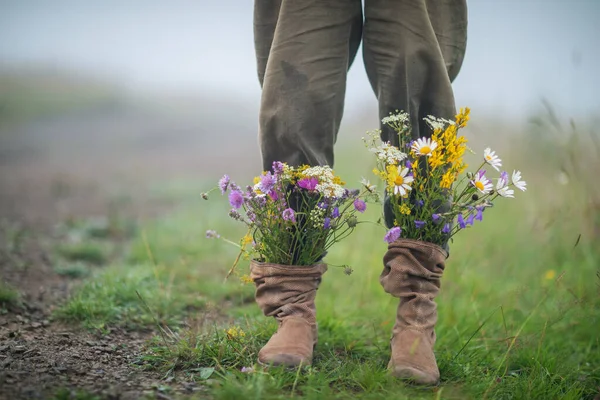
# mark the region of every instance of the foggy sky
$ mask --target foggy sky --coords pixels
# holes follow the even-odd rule
[[[117,0],[96,1],[34,0],[0,0],[0,64],[38,63],[76,68],[112,76],[133,89],[156,89],[181,90],[209,96],[220,93],[256,101],[260,93],[255,68],[252,32],[252,0],[195,1]],[[600,112],[600,102],[597,92],[600,87],[600,23],[600,0],[473,0],[469,3],[469,23],[467,52],[462,70],[454,85],[458,106],[468,105],[484,112],[523,114],[538,106],[544,96],[563,114],[582,115]],[[374,96],[368,83],[360,52],[349,74],[346,110],[358,109],[366,102],[374,102]]]

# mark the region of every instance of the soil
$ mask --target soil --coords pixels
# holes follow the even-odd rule
[[[135,364],[145,344],[155,332],[112,329],[108,334],[85,331],[76,325],[64,325],[51,319],[52,311],[66,299],[80,280],[56,274],[52,264],[51,248],[60,238],[56,233],[57,224],[80,218],[104,216],[115,206],[115,192],[120,200],[116,203],[120,218],[140,222],[157,217],[173,207],[173,200],[149,195],[148,186],[154,182],[200,174],[199,172],[215,173],[222,165],[211,150],[203,145],[189,119],[171,119],[134,112],[103,112],[92,115],[67,116],[23,126],[0,129],[0,277],[21,294],[18,303],[0,308],[0,399],[51,399],[59,389],[67,390],[67,398],[75,398],[75,392],[81,389],[105,399],[170,398],[161,388],[164,384],[160,373],[142,370]],[[177,393],[194,393],[203,389],[192,384],[170,384]],[[82,129],[89,140],[81,141]],[[165,144],[166,135],[173,139]],[[215,168],[203,169],[208,164]]]

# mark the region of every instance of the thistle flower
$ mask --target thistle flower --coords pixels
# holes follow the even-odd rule
[[[363,213],[366,209],[366,203],[362,200],[357,198],[354,202],[354,206],[357,211]]]
[[[521,179],[521,172],[519,171],[513,171],[512,178],[512,184],[520,190],[523,191],[527,190],[526,189],[526,182],[522,180]]]
[[[384,241],[388,242],[386,243],[391,243],[399,239],[402,231],[400,227],[393,227],[388,231],[384,237]]]
[[[234,190],[230,192],[229,199],[230,205],[235,208],[238,209],[243,205],[244,199],[242,192],[238,190]]]
[[[226,174],[219,180],[218,185],[220,189],[222,194],[224,194],[227,190],[229,186],[230,182],[230,177]]]
[[[495,153],[495,151],[492,151],[489,147],[484,150],[484,161],[498,171],[499,171],[499,167],[503,165],[502,164],[501,160]]]
[[[291,221],[289,222],[295,223],[296,221],[295,217],[295,213],[293,209],[289,208],[288,208],[284,210],[282,214],[282,218],[286,221]]]
[[[308,177],[308,178],[304,178],[298,181],[297,184],[299,187],[310,191],[315,190],[319,182],[317,177]]]
[[[430,138],[419,138],[412,144],[411,149],[417,156],[431,156],[433,152],[437,147],[438,143],[434,141]]]

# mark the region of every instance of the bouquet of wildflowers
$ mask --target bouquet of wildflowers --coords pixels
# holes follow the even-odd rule
[[[373,172],[385,182],[386,195],[393,218],[393,225],[386,234],[384,240],[390,243],[401,237],[429,242],[442,246],[459,231],[482,220],[484,210],[492,205],[497,198],[514,198],[514,187],[525,192],[526,186],[519,171],[514,171],[510,177],[506,171],[500,172],[501,160],[490,148],[485,149],[480,166],[473,172],[466,172],[468,166],[464,161],[465,151],[471,151],[467,146],[467,139],[458,132],[467,125],[470,110],[466,108],[460,110],[454,121],[430,116],[425,119],[433,132],[430,138],[412,140],[408,114],[402,112],[391,115],[381,120],[399,135],[399,148],[379,139],[380,131],[369,132],[369,138],[364,140],[366,145],[375,156],[377,165]],[[486,170],[487,165],[499,173],[498,178],[491,178]]]
[[[321,260],[332,245],[350,235],[358,224],[357,213],[362,213],[367,209],[366,201],[377,196],[366,182],[362,190],[347,190],[344,183],[329,166],[310,166],[293,167],[280,162],[274,162],[271,171],[266,171],[254,178],[253,184],[243,189],[232,181],[226,174],[217,184],[223,195],[228,194],[229,203],[232,207],[229,216],[246,225],[249,231],[241,240],[239,245],[241,249],[240,256],[245,253],[246,258],[264,262],[287,265],[313,265]],[[207,237],[219,237],[216,232],[208,230]]]

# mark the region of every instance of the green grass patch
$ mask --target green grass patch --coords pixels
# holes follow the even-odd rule
[[[1,280],[0,281],[0,307],[6,307],[10,305],[14,305],[18,303],[20,296],[18,291]]]
[[[110,245],[105,243],[89,241],[84,241],[77,243],[64,243],[57,246],[56,251],[60,257],[68,261],[75,262],[82,262],[97,266],[106,264],[109,258],[110,252]]]
[[[54,270],[57,274],[61,276],[65,276],[74,279],[83,278],[89,276],[91,272],[90,268],[85,264],[80,262],[76,262],[72,263],[71,262],[67,263],[62,263],[54,266]]]
[[[240,284],[239,276],[248,273],[248,260],[243,260],[229,282],[222,281],[238,253],[236,248],[224,242],[205,238],[205,230],[212,229],[235,241],[245,233],[243,227],[227,218],[227,200],[213,195],[210,201],[187,202],[179,211],[144,226],[131,248],[123,266],[113,266],[95,275],[60,312],[89,326],[116,324],[152,324],[155,318],[169,326],[153,341],[139,363],[175,379],[198,381],[208,388],[209,398],[281,399],[296,396],[311,399],[349,398],[380,399],[593,399],[600,386],[600,292],[597,211],[585,187],[596,179],[588,170],[580,169],[580,181],[558,190],[552,163],[527,163],[528,157],[513,151],[512,157],[521,161],[529,190],[515,199],[500,204],[484,213],[484,222],[461,233],[452,245],[439,297],[436,354],[443,382],[436,388],[414,388],[390,377],[386,370],[389,354],[389,342],[398,301],[385,293],[378,282],[386,246],[382,239],[384,230],[372,224],[361,224],[348,239],[332,248],[325,261],[333,265],[349,264],[355,272],[350,276],[333,266],[324,276],[317,298],[319,341],[313,365],[300,371],[258,368],[255,356],[275,329],[275,321],[263,317],[253,300],[253,286]],[[336,169],[351,186],[363,176],[370,176],[371,164],[359,161],[365,149],[350,149],[340,157]],[[364,218],[377,219],[382,210],[371,206]],[[196,325],[178,323],[186,315],[193,314]],[[244,335],[227,335],[230,327],[242,328]],[[147,305],[139,301],[135,292],[139,291]],[[203,304],[189,313],[190,304]]]

